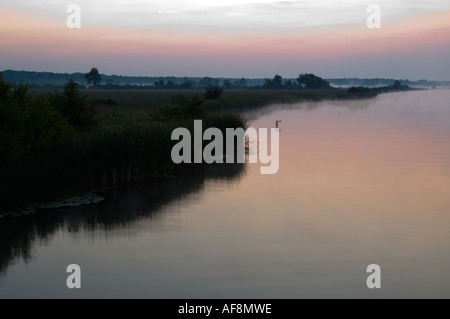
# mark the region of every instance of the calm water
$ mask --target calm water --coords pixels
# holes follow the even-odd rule
[[[0,218],[0,298],[40,297],[163,298],[301,298],[318,297],[367,298],[450,297],[450,91],[424,91],[404,93],[386,94],[369,101],[315,103],[286,106],[278,105],[249,115],[252,127],[273,127],[276,120],[282,120],[280,138],[280,169],[277,175],[259,175],[259,164],[210,167],[195,173],[170,179],[160,179],[155,183],[114,190],[101,195],[107,199],[97,204],[44,210],[32,215]],[[80,264],[82,289],[69,290],[66,286],[66,267],[71,263]],[[366,267],[371,264],[380,264],[382,289],[368,290]]]

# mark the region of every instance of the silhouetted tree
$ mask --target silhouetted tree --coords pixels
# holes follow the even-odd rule
[[[282,76],[281,76],[277,74],[277,75],[274,76],[273,81],[274,84],[276,88],[281,88],[282,86]]]
[[[379,92],[389,92],[402,91],[411,90],[411,88],[407,85],[403,85],[399,82],[401,81],[396,80],[393,84],[386,86],[382,87],[378,87],[377,90]]]
[[[93,67],[95,68],[91,68],[90,72],[86,74],[85,74],[84,78],[87,80],[88,84],[92,84],[95,85],[101,82],[101,77],[97,68]]]
[[[268,79],[266,79],[264,84],[263,87],[267,89],[277,89],[282,88],[282,80],[283,80],[281,76],[277,74],[274,77],[272,80]]]
[[[164,87],[165,83],[163,79],[162,79],[158,81],[155,81],[154,84],[155,86],[160,88]]]
[[[232,87],[232,83],[228,80],[224,80],[223,86],[226,88],[230,88]]]
[[[183,83],[179,85],[179,88],[184,89],[191,89],[193,86],[193,82],[189,80],[186,78]]]
[[[332,88],[329,82],[313,74],[300,74],[298,78],[297,77],[297,82],[301,85],[306,87],[308,89],[328,89]]]
[[[217,86],[210,86],[206,89],[205,98],[209,100],[218,99],[222,93],[223,91],[223,89]]]
[[[177,86],[175,82],[171,80],[169,80],[166,85],[166,88],[173,89],[177,87],[175,86]]]
[[[53,105],[47,94],[39,93],[29,93],[28,88],[25,84],[21,84],[14,88],[11,84],[4,82],[0,76],[0,172],[4,163],[12,163],[16,161],[31,159],[36,158],[50,151],[56,150],[70,138],[73,132],[73,128],[64,117],[62,113]]]
[[[208,87],[212,85],[214,85],[214,79],[213,79],[209,77],[205,77],[199,81],[198,84],[200,86],[204,87]]]
[[[89,128],[95,125],[95,110],[90,102],[89,104],[86,96],[81,94],[78,89],[78,85],[71,79],[66,85],[62,94],[56,92],[51,95],[50,96],[52,103],[60,111],[70,124],[79,129]]]
[[[241,79],[233,83],[233,86],[236,87],[240,88],[248,86],[247,85],[247,80],[245,78],[241,78]]]
[[[4,81],[2,77],[2,73],[0,73],[0,101],[6,101],[9,99],[10,95],[10,90],[11,86],[10,83]]]
[[[274,87],[274,85],[273,80],[267,79],[265,79],[265,83],[263,84],[263,88],[270,89]]]

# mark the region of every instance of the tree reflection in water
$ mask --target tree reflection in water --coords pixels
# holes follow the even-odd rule
[[[36,243],[45,244],[59,231],[74,232],[84,231],[88,233],[92,233],[100,230],[107,234],[113,230],[128,229],[132,224],[144,219],[155,219],[162,218],[166,207],[184,199],[191,200],[192,194],[200,192],[204,189],[206,181],[211,180],[218,181],[222,183],[234,183],[239,181],[246,171],[246,164],[212,164],[195,168],[172,178],[156,178],[142,184],[125,186],[108,190],[101,194],[106,200],[96,204],[82,206],[51,209],[42,209],[31,215],[15,217],[7,216],[0,218],[0,275],[5,274],[9,265],[21,259],[28,264],[33,258],[33,248]]]

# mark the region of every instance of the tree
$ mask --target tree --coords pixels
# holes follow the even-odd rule
[[[200,85],[198,86],[208,87],[212,85],[214,85],[214,79],[210,77],[204,77],[204,78],[200,80],[198,84]]]
[[[396,80],[393,85],[393,87],[397,89],[401,89],[402,87],[401,83],[397,80]]]
[[[329,82],[313,74],[300,74],[298,78],[297,79],[298,84],[305,87],[305,88],[312,89],[328,89],[332,88]]]
[[[232,87],[232,83],[228,80],[226,80],[228,79],[224,80],[223,86],[226,88],[230,88]]]
[[[178,86],[179,88],[184,89],[191,89],[193,86],[193,81],[191,81],[186,78],[185,78],[184,82]]]
[[[288,81],[287,79],[284,83],[284,87],[287,88],[295,88],[295,83],[293,82],[289,79]]]
[[[277,73],[272,80],[266,79],[264,84],[263,87],[267,89],[279,89],[283,87],[282,82],[283,78],[279,75]]]
[[[163,79],[158,80],[160,81],[155,81],[154,84],[156,87],[164,87],[165,83]]]
[[[3,101],[7,101],[10,97],[10,91],[11,87],[10,83],[4,81],[2,77],[2,73],[0,73],[0,102]]]
[[[222,93],[223,91],[223,89],[217,86],[210,86],[206,89],[205,98],[209,100],[218,99]]]
[[[95,116],[95,110],[90,102],[89,104],[86,96],[81,94],[78,89],[78,86],[71,78],[65,86],[63,93],[56,92],[50,95],[52,103],[62,114],[69,124],[78,129],[92,128],[96,123],[94,118]]]
[[[277,75],[274,76],[273,81],[275,87],[277,88],[281,88],[282,86],[282,76],[281,76],[277,74]]]
[[[97,68],[93,67],[95,68],[91,68],[90,72],[86,74],[85,74],[84,78],[87,80],[88,84],[92,84],[95,85],[101,82],[101,77]]]
[[[241,78],[241,79],[233,83],[233,86],[236,87],[242,88],[247,86],[247,80],[245,78]]]
[[[29,93],[27,85],[21,84],[15,88],[8,83],[3,81],[0,75],[0,96],[5,98],[0,98],[0,170],[5,167],[4,164],[35,158],[47,153],[55,151],[70,139],[74,131],[62,114],[51,102],[48,95],[41,93]]]

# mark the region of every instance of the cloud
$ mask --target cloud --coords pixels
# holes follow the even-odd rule
[[[51,16],[64,18],[66,14],[65,9],[69,3],[76,2],[82,9],[84,23],[106,26],[121,26],[174,29],[180,28],[225,30],[286,29],[358,24],[365,23],[367,16],[366,7],[373,2],[380,5],[382,9],[383,19],[389,19],[404,16],[422,11],[450,9],[450,4],[449,0],[400,0],[396,1],[384,0],[311,0],[285,1],[263,0],[210,0],[206,1],[194,0],[154,0],[150,1],[136,0],[99,0],[95,1],[81,0],[67,0],[63,1],[45,0],[39,2],[24,0],[16,0],[7,4],[2,0],[1,5],[24,9]]]

